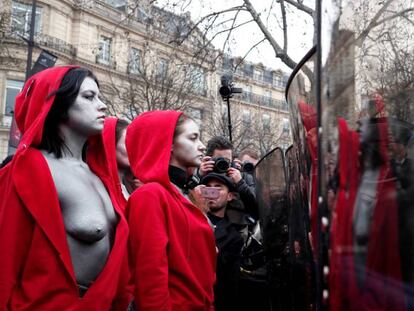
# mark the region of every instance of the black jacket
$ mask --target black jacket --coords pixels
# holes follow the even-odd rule
[[[242,237],[233,224],[229,221],[227,217],[221,218],[208,213],[209,220],[215,225],[215,231],[216,245],[218,249],[217,264],[217,269],[216,271],[217,279],[215,287],[215,311],[230,310],[234,310],[238,302],[238,292],[240,273],[241,252],[244,242]]]

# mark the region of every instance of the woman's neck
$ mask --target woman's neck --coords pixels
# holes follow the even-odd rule
[[[61,125],[59,128],[62,134],[64,142],[64,147],[62,151],[62,158],[74,158],[80,161],[82,161],[83,148],[88,138],[84,135],[83,135],[64,125]]]

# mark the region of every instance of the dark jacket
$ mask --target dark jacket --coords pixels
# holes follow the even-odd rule
[[[244,243],[243,238],[233,224],[229,221],[227,217],[221,218],[208,213],[209,220],[215,225],[215,233],[216,245],[218,250],[216,276],[217,274],[217,281],[215,287],[215,311],[228,310],[234,310],[238,300],[238,292],[240,272],[241,251]]]

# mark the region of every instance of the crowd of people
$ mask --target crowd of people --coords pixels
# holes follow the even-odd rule
[[[236,157],[231,143],[224,137],[212,137],[205,146],[201,141],[199,127],[192,118],[179,111],[153,111],[142,113],[131,122],[106,115],[107,106],[101,100],[98,80],[90,70],[75,66],[64,66],[47,69],[29,78],[15,101],[15,118],[22,136],[15,154],[4,161],[0,173],[0,310],[180,310],[243,310],[242,284],[241,280],[244,262],[243,252],[248,245],[249,234],[258,227],[258,212],[253,172],[259,156],[254,150],[244,150]]]

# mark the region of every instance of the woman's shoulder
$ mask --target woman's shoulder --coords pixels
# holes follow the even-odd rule
[[[169,191],[161,184],[156,182],[150,182],[145,184],[144,184],[134,191],[131,195],[129,199],[130,201],[136,200],[145,196],[158,197],[168,195]]]

